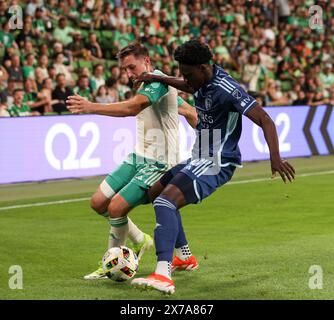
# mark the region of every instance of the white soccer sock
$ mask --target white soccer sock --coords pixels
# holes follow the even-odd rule
[[[171,278],[171,262],[169,261],[158,261],[157,264],[156,268],[155,273],[158,274],[168,277],[170,280]]]
[[[179,248],[176,248],[176,256],[182,260],[186,260],[190,258],[191,256],[192,255],[189,247],[188,244]]]
[[[125,245],[129,230],[128,219],[126,215],[125,217],[117,218],[110,218],[109,221],[111,226],[110,230],[108,247],[109,249],[113,247],[119,246],[123,246]]]
[[[128,218],[128,225],[129,227],[128,232],[129,230],[128,235],[130,239],[133,243],[139,243],[143,241],[144,239],[144,233],[134,224],[130,218]]]

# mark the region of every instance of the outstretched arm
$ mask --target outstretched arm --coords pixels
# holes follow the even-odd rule
[[[195,92],[193,88],[188,85],[184,80],[183,78],[180,78],[168,76],[159,75],[151,73],[142,73],[136,81],[136,83],[145,82],[149,83],[152,82],[160,82],[173,87],[184,92],[190,93],[194,93]]]
[[[138,93],[135,97],[129,100],[121,102],[107,104],[95,103],[91,102],[84,98],[78,95],[70,96],[67,98],[66,102],[70,111],[75,114],[84,113],[96,114],[117,117],[122,117],[135,116],[151,104],[149,100],[146,96],[139,94]]]
[[[279,149],[279,143],[276,129],[275,125],[273,121],[267,113],[259,106],[255,106],[245,115],[255,123],[262,128],[267,143],[269,148],[272,174],[272,177],[275,177],[278,172],[285,183],[287,182],[286,177],[291,183],[295,176],[295,170],[292,165],[287,162],[282,160],[280,156]]]
[[[187,121],[191,127],[195,128],[197,124],[198,121],[196,109],[186,102],[184,100],[182,104],[178,106],[178,113],[186,118]]]

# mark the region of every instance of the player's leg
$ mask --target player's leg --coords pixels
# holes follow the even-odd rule
[[[127,160],[120,165],[110,174],[104,179],[96,191],[93,195],[90,203],[93,210],[105,218],[109,219],[109,215],[108,208],[112,200],[117,194],[133,177],[136,173],[136,169],[131,160],[134,154],[130,154]],[[90,280],[101,279],[106,278],[103,270],[100,265],[99,268],[93,272],[85,276],[84,279]],[[108,240],[108,248],[115,246],[115,241],[114,237],[117,236],[117,231],[115,234],[115,230],[111,224]],[[114,204],[119,202],[119,207],[122,212],[127,211],[127,206],[117,197]],[[128,218],[128,225],[133,227],[130,230],[134,229],[139,230],[137,226]],[[128,231],[118,230],[118,231],[126,233]],[[99,261],[99,266],[101,263]]]
[[[185,198],[181,190],[174,185],[168,184],[167,186],[158,197],[154,200],[153,204],[156,216],[156,227],[154,232],[157,260],[157,265],[154,273],[146,278],[138,278],[133,280],[132,284],[136,286],[152,288],[169,294],[174,293],[175,289],[173,280],[171,278],[171,267],[174,249],[178,233],[177,209],[185,204]]]
[[[134,207],[140,204],[145,204],[149,203],[148,195],[148,191],[151,187],[165,172],[166,168],[166,164],[161,163],[152,161],[148,161],[144,159],[144,162],[139,163],[137,166],[137,172],[129,184],[120,191],[120,195],[124,197],[132,207]],[[139,260],[140,260],[144,252],[153,246],[153,241],[152,237],[144,233],[140,230],[137,227],[133,222],[129,220],[128,227],[129,225],[129,232],[128,236],[132,243],[128,245],[135,251],[137,255]]]
[[[128,216],[131,209],[139,205],[147,202],[147,190],[141,187],[132,179],[112,200],[108,208],[110,217],[109,219],[111,226],[111,234],[114,236],[109,245],[114,246],[125,245],[125,241],[128,236],[131,241],[132,242],[127,245],[134,250],[140,260],[145,251],[153,247],[153,238],[138,228]]]
[[[98,188],[91,198],[90,204],[92,209],[99,214],[105,218],[109,218],[108,207],[112,198],[127,184],[128,184],[136,173],[136,169],[129,159],[132,155],[130,154],[127,160],[122,163],[102,181]]]
[[[167,186],[162,192],[154,201],[154,207],[156,214],[157,226],[155,230],[155,239],[157,259],[157,266],[155,272],[146,278],[139,278],[132,281],[132,285],[151,287],[162,292],[169,293],[173,293],[175,289],[174,283],[171,278],[171,261],[178,231],[178,224],[176,214],[178,208],[190,203],[198,203],[215,191],[217,187],[229,181],[235,169],[230,166],[226,168],[221,168],[220,174],[214,174],[216,169],[212,163],[204,167],[202,162],[196,162],[187,166],[171,180]],[[207,175],[203,175],[207,171]]]
[[[196,258],[192,254],[190,250],[189,246],[183,227],[181,216],[178,209],[176,213],[178,224],[178,233],[175,246],[175,255],[172,262],[172,272],[176,270],[183,270],[190,271],[194,270],[198,268],[198,264]],[[167,172],[149,189],[148,194],[150,201],[152,202],[160,195],[164,188],[168,185],[175,175],[183,169],[187,164],[179,164]]]

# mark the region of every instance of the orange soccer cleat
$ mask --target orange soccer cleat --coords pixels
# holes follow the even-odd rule
[[[196,256],[191,255],[188,260],[182,260],[176,256],[173,258],[172,265],[172,272],[176,271],[174,270],[183,271],[192,271],[198,268],[198,266],[199,266],[195,257]]]

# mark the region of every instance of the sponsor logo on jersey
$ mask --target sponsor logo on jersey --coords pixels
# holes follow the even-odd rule
[[[212,104],[212,100],[211,95],[208,95],[205,99],[205,109],[207,110],[211,108]]]
[[[239,100],[242,98],[242,93],[237,89],[235,89],[232,94],[234,98],[235,97],[238,101]]]
[[[246,98],[242,100],[241,105],[243,107],[245,107],[251,100],[249,96],[247,97]]]

